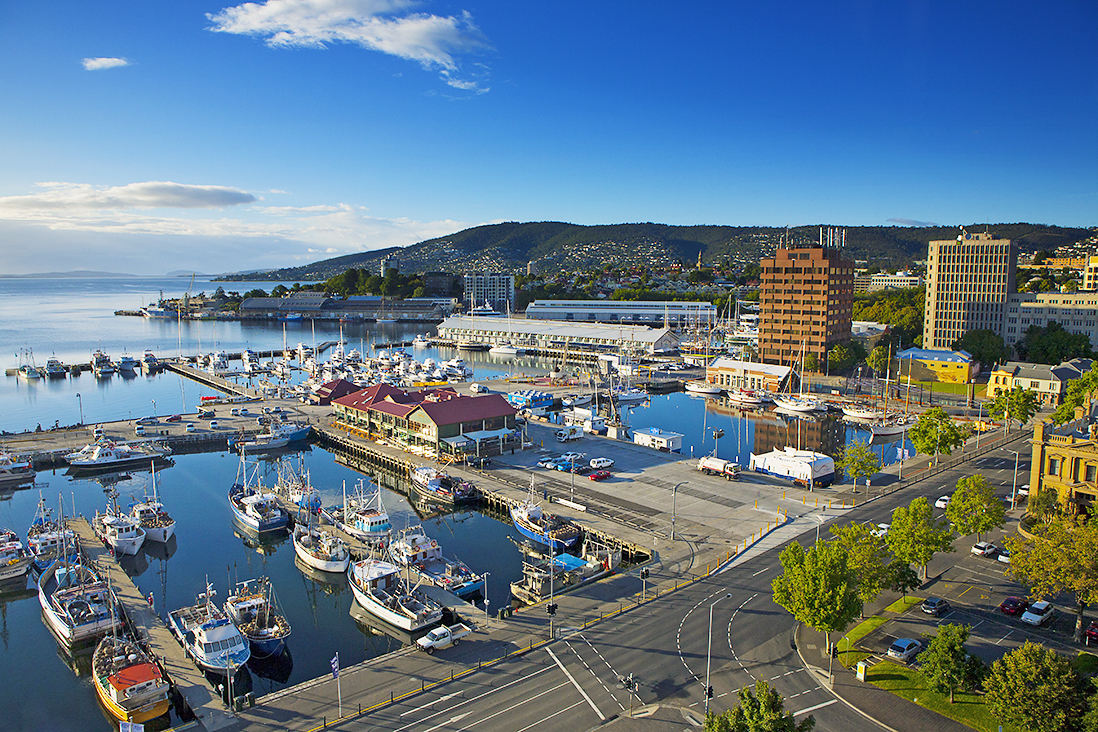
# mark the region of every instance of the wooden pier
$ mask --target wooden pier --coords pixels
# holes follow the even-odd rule
[[[172,362],[166,362],[166,368],[169,370],[228,394],[246,399],[258,400],[262,398],[262,394],[254,389],[250,389],[220,376],[215,375],[186,363]]]
[[[101,576],[108,579],[129,627],[157,658],[162,668],[177,692],[205,729],[210,732],[229,726],[235,722],[228,712],[219,695],[210,685],[205,675],[186,654],[178,641],[112,555],[96,536],[87,520],[79,517],[68,521],[68,525],[78,536],[82,550]]]

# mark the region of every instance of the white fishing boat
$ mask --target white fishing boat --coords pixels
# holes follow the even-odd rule
[[[112,610],[113,597],[106,582],[102,581],[92,569],[79,562],[57,561],[39,577],[38,590],[39,598],[45,620],[57,638],[67,645],[78,644],[115,629],[119,624]]]
[[[56,357],[50,357],[47,361],[45,368],[45,376],[50,379],[56,379],[65,378],[68,374],[68,372],[64,365]]]
[[[719,395],[723,390],[720,386],[706,381],[698,380],[690,380],[685,383],[684,388],[686,392],[695,393],[706,395]]]
[[[111,550],[114,555],[136,555],[145,541],[146,533],[136,520],[120,511],[117,504],[117,491],[112,491],[110,495],[110,501],[106,509],[103,513],[96,512],[91,523],[94,532]]]
[[[316,513],[320,511],[322,506],[322,499],[318,492],[312,484],[310,475],[304,464],[301,453],[298,453],[298,468],[294,468],[291,457],[287,456],[279,459],[276,492],[283,496],[293,504],[311,513]]]
[[[354,537],[374,545],[382,545],[386,543],[392,529],[390,518],[383,505],[380,487],[367,491],[364,486],[364,480],[360,478],[352,496],[347,495],[345,481],[343,485],[343,505],[320,509],[323,519],[341,530]]]
[[[60,521],[52,519],[52,511],[46,505],[41,493],[35,516],[27,532],[27,549],[33,559],[33,568],[39,575],[57,560],[71,553],[75,555],[75,533],[64,526],[63,517]]]
[[[223,675],[234,672],[245,664],[252,655],[246,639],[227,614],[212,602],[217,593],[207,581],[205,592],[199,594],[195,605],[178,609],[169,613],[168,620],[169,626],[187,652],[201,669]]]
[[[410,588],[400,574],[399,568],[394,564],[370,557],[352,564],[349,571],[350,584],[356,600],[362,608],[384,622],[406,631],[413,632],[423,629],[441,620],[443,610],[442,606],[415,588]]]
[[[225,611],[243,636],[248,640],[252,653],[257,657],[266,657],[281,653],[285,646],[285,640],[291,633],[291,627],[280,607],[274,593],[273,586],[266,576],[239,582],[225,602]]]
[[[443,556],[441,547],[437,541],[427,536],[421,525],[403,529],[389,545],[389,556],[398,565],[414,571],[424,580],[459,597],[467,597],[482,590],[484,585],[484,577],[476,574],[462,561]]]
[[[109,634],[98,643],[92,656],[92,676],[98,697],[103,705],[117,721],[140,724],[166,714],[170,708],[169,693],[172,686],[165,678],[154,657],[147,653],[135,642],[120,635]]]
[[[298,559],[307,565],[319,571],[337,573],[346,572],[350,562],[350,554],[346,543],[329,531],[303,524],[296,524],[293,534],[293,542]]]
[[[234,518],[240,525],[258,534],[286,529],[290,520],[289,514],[280,507],[276,495],[266,491],[257,478],[258,465],[247,463],[242,452],[240,469],[236,481],[230,489],[228,495]]]
[[[84,470],[114,469],[167,456],[171,451],[169,447],[149,442],[123,444],[106,439],[101,439],[95,443],[87,445],[79,451],[65,455],[66,460],[72,468]]]
[[[96,350],[92,357],[92,370],[95,376],[100,377],[108,377],[115,372],[115,368],[108,355],[100,350]]]
[[[27,551],[18,535],[13,531],[5,529],[0,529],[0,583],[26,576],[34,561],[34,557]]]
[[[166,543],[173,535],[176,522],[165,509],[159,498],[156,483],[155,464],[152,469],[152,485],[153,493],[152,497],[144,496],[142,502],[132,503],[130,516],[145,532],[147,541]]]

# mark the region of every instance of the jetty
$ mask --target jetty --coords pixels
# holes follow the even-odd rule
[[[235,720],[230,716],[218,693],[211,687],[205,675],[187,655],[175,637],[109,551],[94,533],[86,518],[69,519],[67,524],[78,536],[82,551],[102,577],[108,579],[127,623],[134,633],[157,658],[162,669],[172,683],[175,691],[208,732],[213,732],[233,724]]]

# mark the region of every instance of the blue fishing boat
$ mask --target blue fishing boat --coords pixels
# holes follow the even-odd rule
[[[576,545],[580,537],[580,527],[552,514],[544,512],[534,496],[533,476],[531,476],[530,494],[528,499],[512,507],[510,513],[514,526],[523,536],[548,547],[557,552],[564,551]]]
[[[240,471],[237,480],[227,493],[234,518],[243,527],[258,534],[287,529],[291,516],[279,506],[276,495],[263,490],[263,486],[256,481],[256,474],[259,468],[254,464],[249,465],[242,454]]]
[[[234,673],[250,659],[251,652],[247,641],[225,612],[214,604],[213,599],[217,593],[207,581],[206,592],[199,594],[195,605],[178,609],[168,614],[169,626],[187,652],[201,669],[226,676],[230,670]]]

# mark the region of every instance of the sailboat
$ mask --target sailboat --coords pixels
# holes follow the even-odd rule
[[[512,340],[511,323],[511,314],[509,302],[508,303],[506,314],[508,326],[508,336],[507,340],[496,344],[489,349],[489,353],[497,355],[518,355],[524,353],[524,349],[514,345]]]
[[[890,436],[902,434],[915,425],[918,420],[915,416],[906,414],[890,417],[887,414],[888,395],[889,391],[888,386],[890,379],[891,353],[891,343],[889,349],[889,369],[886,373],[884,414],[880,420],[871,425],[872,436]]]
[[[380,310],[377,314],[375,320],[376,324],[392,324],[397,322],[397,320],[390,316],[392,315],[387,313],[385,297],[383,296]]]
[[[795,395],[790,391],[784,394],[775,394],[773,399],[778,408],[794,412],[826,411],[826,405],[819,397],[803,392],[803,379],[801,391]],[[803,364],[804,341],[802,341],[801,356],[799,363]],[[792,382],[792,375],[797,371],[790,371],[790,385]]]

